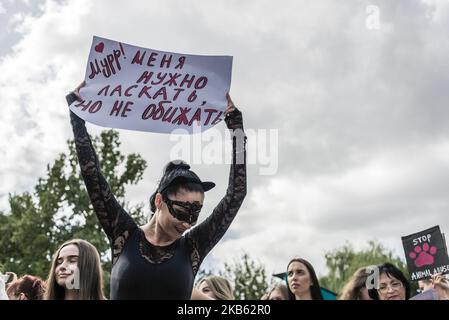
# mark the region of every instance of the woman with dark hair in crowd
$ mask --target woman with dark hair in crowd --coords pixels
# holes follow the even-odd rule
[[[102,270],[99,253],[95,247],[87,241],[79,239],[75,239],[66,242],[60,246],[54,255],[47,281],[47,287],[44,298],[46,300],[104,300],[103,287]]]
[[[289,263],[287,267],[287,278],[289,293],[289,300],[323,300],[320,287],[319,282],[313,267],[309,262],[304,259],[298,258],[293,258]]]
[[[196,223],[204,201],[204,193],[214,187],[214,183],[201,181],[188,164],[181,162],[172,162],[167,165],[156,191],[152,194],[150,204],[154,214],[147,224],[139,226],[121,206],[112,194],[111,189],[101,172],[100,165],[83,120],[72,112],[70,114],[80,168],[90,199],[100,223],[109,239],[112,250],[111,299],[190,299],[195,276],[204,258],[224,235],[237,213],[246,195],[246,137],[244,133],[242,115],[227,94],[228,104],[224,119],[232,137],[233,153],[228,186],[225,196],[206,219],[201,224],[190,230]],[[78,90],[86,84],[84,82],[66,98],[69,105],[76,100],[82,101]]]
[[[12,281],[8,286],[7,293],[9,300],[42,300],[44,296],[45,290],[45,283],[40,277],[29,275],[25,275],[16,280]]]
[[[390,263],[385,263],[378,266],[379,271],[378,288],[373,288],[368,290],[370,297],[375,300],[408,300],[410,297],[410,285],[406,278],[400,269]]]

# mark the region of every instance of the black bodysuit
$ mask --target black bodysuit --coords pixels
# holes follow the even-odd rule
[[[233,135],[233,160],[231,167],[228,188],[224,197],[209,216],[200,224],[189,231],[179,239],[167,246],[155,246],[147,240],[143,231],[120,205],[116,200],[100,169],[100,165],[83,120],[70,111],[71,120],[81,172],[93,207],[101,225],[108,237],[112,250],[111,299],[190,299],[195,276],[202,262],[206,256],[222,237],[235,217],[246,195],[246,137],[242,134]],[[241,113],[234,111],[225,120],[230,130],[243,129]],[[72,93],[66,97],[69,105],[76,100],[76,96]],[[243,153],[243,158],[240,154],[238,164],[236,160],[238,153]]]

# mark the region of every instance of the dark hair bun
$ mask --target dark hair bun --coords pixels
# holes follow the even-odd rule
[[[191,166],[184,161],[180,160],[173,160],[166,165],[164,169],[164,175],[165,175],[174,170],[185,169],[185,170],[189,170]]]

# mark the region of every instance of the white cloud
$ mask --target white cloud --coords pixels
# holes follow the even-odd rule
[[[448,1],[378,1],[381,23],[379,31],[365,28],[366,8],[372,1],[342,3],[310,1],[283,1],[281,5],[272,1],[189,1],[129,1],[125,7],[121,1],[47,1],[36,15],[20,13],[9,17],[11,27],[21,38],[7,56],[0,57],[1,80],[0,137],[0,195],[29,190],[45,172],[46,164],[65,148],[65,142],[71,135],[64,95],[82,80],[92,36],[96,35],[155,49],[198,54],[228,54],[234,56],[232,96],[244,113],[246,128],[279,128],[279,172],[274,176],[260,176],[257,166],[249,166],[249,191],[247,199],[225,238],[212,252],[208,260],[219,265],[240,250],[245,250],[267,264],[271,271],[281,271],[292,256],[302,255],[312,261],[320,272],[324,272],[323,253],[348,240],[360,246],[376,237],[401,255],[400,236],[437,224],[447,230],[449,226],[444,219],[448,206],[445,192],[448,188],[449,136],[447,100],[449,42],[447,35]],[[140,153],[150,162],[142,183],[129,189],[129,201],[147,201],[168,158],[168,136],[121,131],[123,151]],[[208,193],[203,216],[211,211],[226,189],[228,165],[194,166],[199,175],[218,182],[218,187]],[[91,133],[99,132],[101,128],[89,126]],[[3,210],[6,204],[4,196],[0,203]]]

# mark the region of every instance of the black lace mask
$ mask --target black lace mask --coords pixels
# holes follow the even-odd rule
[[[181,221],[186,222],[190,224],[195,224],[198,219],[202,206],[198,201],[193,202],[189,202],[170,200],[167,196],[163,196],[163,200],[167,205],[169,211],[172,216]],[[182,208],[182,209],[173,208],[173,204]]]

